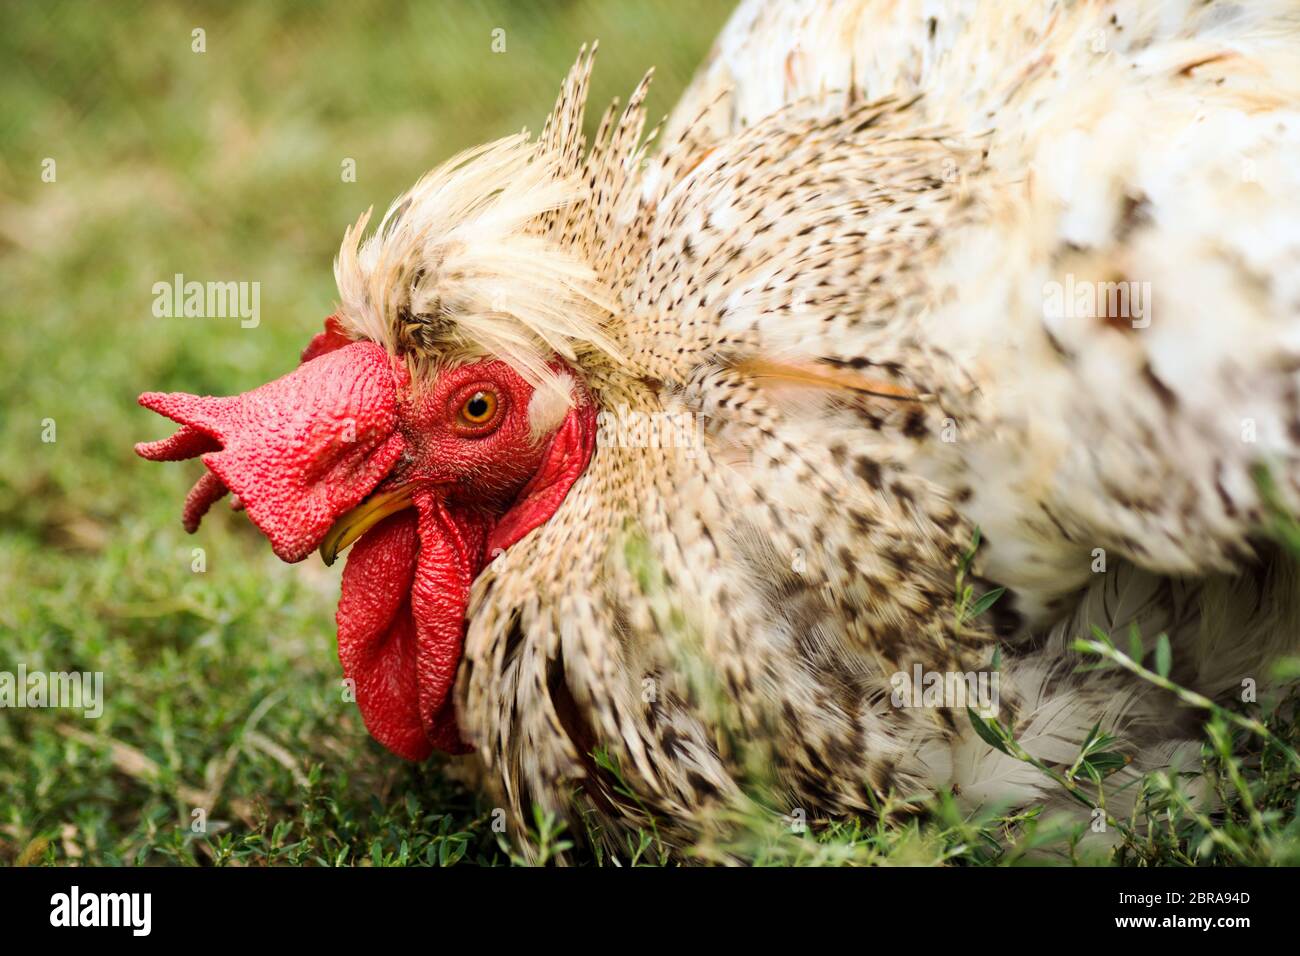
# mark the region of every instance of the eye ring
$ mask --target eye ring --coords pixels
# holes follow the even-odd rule
[[[479,388],[465,397],[460,406],[457,415],[460,425],[473,429],[479,429],[491,423],[498,413],[499,403],[496,393],[488,388]]]

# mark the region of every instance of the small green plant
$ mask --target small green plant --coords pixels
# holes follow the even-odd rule
[[[960,560],[956,574],[955,589],[955,620],[959,628],[988,611],[1005,592],[1005,588],[1001,587],[990,589],[977,597],[974,585],[967,582],[967,577],[981,542],[981,530],[977,527],[973,532],[971,544]]]

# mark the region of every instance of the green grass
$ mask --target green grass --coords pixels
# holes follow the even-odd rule
[[[0,328],[6,372],[0,383],[0,669],[103,671],[107,708],[97,721],[65,711],[0,709],[0,863],[162,864],[428,864],[521,862],[492,828],[492,810],[444,763],[410,767],[368,739],[354,706],[344,702],[332,628],[340,568],[281,565],[246,520],[219,505],[195,538],[179,528],[180,503],[200,466],[147,464],[130,453],[133,442],[166,435],[166,424],[134,404],[143,389],[233,394],[287,371],[333,305],[332,258],[345,227],[370,204],[380,209],[428,167],[463,147],[541,122],[581,42],[601,39],[594,102],[627,95],[648,65],[658,68],[650,115],[666,113],[728,13],[730,2],[595,0],[591,3],[150,5],[30,4],[8,11],[0,45]],[[697,847],[700,858],[776,863],[1018,863],[1041,851],[1078,862],[1079,833],[1034,814],[962,816],[943,795],[924,808],[891,802],[876,821],[812,824],[804,834],[754,807],[742,811],[736,845]],[[1166,828],[1121,851],[1119,862],[1296,862],[1295,781],[1251,732],[1225,721],[1209,752],[1227,799],[1217,841],[1155,781],[1152,806],[1176,810]],[[155,319],[152,286],[180,271],[191,279],[260,281],[262,324],[245,330],[236,319]],[[651,829],[615,854],[578,855],[578,862],[659,864],[666,854]],[[574,838],[539,816],[531,837],[543,861],[566,850]],[[1239,781],[1230,738],[1265,764]],[[1297,728],[1273,716],[1272,732],[1295,748]],[[207,53],[191,52],[191,30],[205,29]],[[507,53],[491,52],[492,29],[504,28]],[[357,182],[342,182],[341,162],[355,159]],[[55,183],[40,178],[47,157],[58,165]],[[206,833],[195,833],[195,809],[206,811]]]
[[[648,66],[657,67],[651,115],[667,113],[731,7],[713,0],[656,4],[604,0],[590,3],[247,4],[32,4],[8,10],[0,42],[0,332],[6,374],[0,380],[0,670],[103,670],[108,707],[99,721],[56,710],[0,710],[0,860],[103,863],[507,861],[471,790],[446,778],[438,766],[406,767],[368,739],[354,706],[343,702],[332,630],[340,568],[281,565],[247,521],[219,504],[195,538],[183,534],[178,509],[199,465],[157,466],[134,457],[131,444],[167,434],[167,424],[134,403],[144,389],[234,394],[288,371],[335,302],[331,263],[345,227],[371,204],[380,210],[430,166],[470,145],[541,124],[581,43],[601,40],[593,100],[626,97]],[[261,324],[245,330],[236,319],[154,318],[152,285],[179,272],[198,280],[260,281]],[[199,800],[208,806],[208,836],[192,834],[190,812]],[[192,53],[192,29],[206,30],[206,53]],[[342,182],[343,160],[356,160],[356,183]],[[56,160],[56,182],[41,181],[45,158]],[[206,572],[191,571],[196,546],[205,550]],[[496,28],[505,29],[506,53],[491,50]],[[41,441],[49,419],[57,440]]]

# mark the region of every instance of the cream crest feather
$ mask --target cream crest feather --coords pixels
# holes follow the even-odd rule
[[[356,337],[372,340],[406,359],[416,380],[427,380],[440,365],[492,356],[504,361],[535,383],[562,390],[563,382],[547,366],[554,354],[580,366],[587,358],[618,362],[621,353],[612,328],[621,310],[609,279],[592,266],[596,244],[613,237],[610,207],[622,199],[645,145],[640,142],[647,75],[618,124],[612,107],[590,152],[581,130],[594,51],[582,51],[538,140],[525,131],[462,152],[428,173],[392,203],[372,235],[363,237],[372,212],[366,211],[345,234],[335,265],[342,324]]]

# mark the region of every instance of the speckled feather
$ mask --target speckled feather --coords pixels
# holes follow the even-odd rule
[[[1294,576],[1259,563],[1263,508],[1251,472],[1265,462],[1294,503],[1300,430],[1300,173],[1296,15],[1283,3],[955,3],[941,17],[928,2],[744,2],[650,152],[644,133],[646,78],[622,109],[610,107],[590,144],[581,133],[593,51],[581,54],[539,139],[518,135],[453,159],[397,201],[374,238],[351,230],[337,264],[344,325],[406,357],[418,378],[448,363],[493,354],[540,381],[553,354],[570,360],[604,411],[686,414],[701,422],[701,448],[601,447],[552,519],[489,564],[474,586],[456,695],[460,726],[479,751],[490,787],[521,825],[537,804],[616,844],[622,828],[654,822],[669,846],[688,846],[761,776],[780,802],[814,817],[871,810],[880,794],[955,786],[970,799],[1045,799],[1045,777],[990,750],[954,712],[891,707],[888,677],[899,669],[976,671],[1004,646],[1003,716],[1044,760],[1064,761],[1098,718],[1120,735],[1138,770],[1187,759],[1172,701],[1109,674],[1074,674],[1065,647],[1081,627],[1167,626],[1193,682],[1218,693],[1252,676],[1298,634]],[[1062,321],[1044,317],[1044,283],[1069,274],[1085,281],[1149,280],[1155,296],[1151,325],[1136,329],[1105,313]],[[984,534],[976,583],[1010,588],[988,616],[957,622],[953,579],[977,524]],[[1096,548],[1111,556],[1109,573],[1093,574]],[[1138,611],[1118,614],[1113,592],[1130,596]]]

